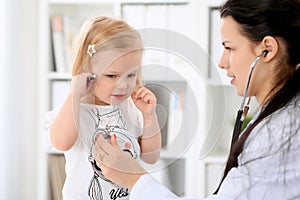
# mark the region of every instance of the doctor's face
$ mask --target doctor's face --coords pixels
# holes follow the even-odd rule
[[[227,76],[231,78],[231,84],[236,87],[236,91],[239,96],[243,96],[246,84],[251,63],[254,61],[257,56],[254,52],[255,49],[258,45],[251,41],[247,38],[241,33],[241,27],[232,17],[228,16],[229,17],[221,18],[221,28],[220,26],[222,44],[224,48],[221,58],[220,57],[219,67],[226,70]],[[258,66],[261,64],[258,62],[256,66],[252,75],[250,84],[247,96],[255,96],[263,90],[266,77],[266,73],[263,66]]]

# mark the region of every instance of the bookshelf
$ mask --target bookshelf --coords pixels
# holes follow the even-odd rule
[[[218,0],[168,0],[164,1],[154,0],[114,0],[40,0],[40,26],[41,72],[40,76],[44,77],[40,93],[43,109],[46,112],[61,104],[67,93],[71,76],[68,58],[70,54],[71,42],[69,42],[85,19],[98,15],[106,15],[122,17],[131,25],[140,30],[143,36],[152,35],[160,35],[152,40],[146,38],[147,47],[145,51],[143,66],[143,83],[154,92],[162,109],[158,110],[163,128],[162,132],[163,146],[160,159],[156,165],[144,165],[154,176],[177,194],[181,196],[205,197],[213,190],[223,168],[228,150],[232,128],[231,120],[235,115],[236,109],[239,105],[239,98],[235,97],[234,90],[231,86],[225,85],[213,75],[211,76],[210,62],[206,52],[214,52],[211,45],[215,45],[215,41],[209,43],[211,27],[210,23],[211,9],[216,7],[222,2]],[[41,150],[45,155],[40,165],[41,171],[40,181],[45,189],[40,192],[39,199],[52,199],[54,194],[50,192],[53,188],[50,183],[51,179],[48,175],[51,171],[48,165],[54,157],[59,161],[57,167],[62,168],[63,154],[52,147],[46,137],[45,148]],[[65,38],[69,38],[67,42],[62,40],[57,46],[51,41],[56,38]],[[56,31],[61,31],[59,37],[52,35]],[[54,54],[64,52],[59,56]],[[67,28],[63,24],[70,24]],[[67,33],[62,33],[65,28]],[[56,52],[56,47],[60,49]],[[201,76],[196,76],[200,72]]]

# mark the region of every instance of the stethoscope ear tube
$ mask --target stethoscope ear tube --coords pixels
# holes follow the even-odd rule
[[[261,58],[261,56],[259,56],[251,63],[250,68],[250,70],[248,76],[247,82],[245,87],[244,94],[240,108],[237,113],[237,115],[234,127],[231,144],[231,148],[230,151],[232,151],[232,148],[234,144],[238,139],[241,132],[241,128],[243,123],[243,120],[246,116],[249,108],[250,98],[246,106],[248,106],[248,108],[245,109],[245,100],[246,102],[247,94],[248,90],[252,74],[253,70],[257,63]],[[244,115],[242,119],[242,115],[245,111],[245,115]]]
[[[233,132],[231,144],[231,151],[234,144],[238,139],[239,136],[241,132],[241,129],[243,121],[241,120],[242,118],[243,110],[238,110],[236,119]]]

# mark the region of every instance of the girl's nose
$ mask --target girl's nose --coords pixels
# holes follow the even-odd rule
[[[120,79],[119,80],[116,85],[116,88],[121,89],[123,89],[127,87],[127,82],[122,78]]]

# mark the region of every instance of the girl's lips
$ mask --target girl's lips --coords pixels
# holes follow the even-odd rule
[[[125,98],[127,96],[125,95],[113,95],[117,100],[121,100]]]

